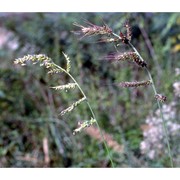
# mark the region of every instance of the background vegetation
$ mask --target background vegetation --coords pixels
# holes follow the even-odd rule
[[[95,126],[73,137],[72,133],[79,121],[89,119],[89,112],[87,107],[82,104],[71,113],[62,117],[57,115],[65,108],[80,97],[77,91],[62,92],[54,91],[48,87],[55,85],[62,84],[68,80],[66,76],[49,76],[44,69],[38,66],[20,67],[13,64],[14,60],[27,54],[45,54],[53,59],[55,63],[65,67],[65,63],[62,51],[70,56],[72,64],[71,72],[76,78],[88,97],[102,129],[107,139],[112,157],[116,167],[169,167],[169,160],[166,151],[166,147],[155,157],[151,158],[142,153],[140,145],[144,138],[143,133],[147,127],[146,120],[149,115],[156,113],[157,105],[151,87],[126,89],[115,86],[114,84],[123,81],[135,81],[147,79],[145,71],[131,63],[110,63],[102,60],[104,56],[117,51],[112,43],[98,43],[99,38],[89,37],[80,39],[71,32],[78,29],[73,25],[73,21],[83,24],[85,19],[97,25],[103,25],[103,21],[117,33],[123,30],[123,24],[128,18],[134,32],[132,42],[139,51],[150,67],[152,74],[159,92],[167,96],[167,106],[173,102],[176,102],[174,109],[176,116],[171,120],[179,125],[180,120],[179,105],[179,96],[174,94],[173,83],[180,81],[180,76],[177,72],[180,67],[180,13],[175,13],[0,13],[0,132],[0,167],[110,167],[110,162]],[[180,166],[180,143],[179,133],[171,136],[171,145],[176,168]],[[117,50],[123,52],[129,49],[120,43]]]

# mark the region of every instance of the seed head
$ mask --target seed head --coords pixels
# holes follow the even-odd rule
[[[78,125],[80,126],[73,131],[73,135],[75,135],[83,130],[88,127],[92,126],[96,121],[97,120],[91,117],[91,119],[83,122],[79,122]]]
[[[134,52],[127,52],[123,53],[113,54],[106,56],[108,57],[104,57],[108,60],[111,61],[122,61],[131,60],[133,61],[138,65],[142,67],[146,67],[147,66],[146,62],[141,60],[139,56]]]
[[[70,106],[64,110],[62,111],[61,111],[60,115],[62,116],[69,112],[70,112],[77,106],[82,102],[87,99],[84,97],[75,102]]]
[[[67,83],[69,84],[62,85],[51,87],[52,88],[56,90],[61,90],[74,89],[75,88],[77,84],[75,83]]]
[[[135,82],[122,82],[118,84],[119,86],[124,87],[134,87],[147,86],[151,84],[151,81],[149,80],[145,81]]]

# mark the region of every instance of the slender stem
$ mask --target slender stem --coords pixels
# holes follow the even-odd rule
[[[94,113],[88,100],[84,92],[81,87],[80,87],[78,83],[70,73],[69,73],[64,69],[57,65],[53,63],[55,66],[59,68],[69,76],[76,84],[78,88],[84,97],[85,99],[86,97],[86,102],[91,113],[93,118],[94,119],[96,120],[96,124],[98,128],[104,144],[106,150],[108,155],[111,162],[112,167],[114,168],[114,164],[112,158],[110,154],[110,152],[107,146],[107,144],[105,140],[104,136],[101,130],[98,122]]]
[[[114,164],[111,156],[109,150],[107,146],[107,144],[105,140],[104,136],[100,128],[99,123],[98,123],[94,113],[87,99],[87,104],[89,108],[94,119],[96,119],[96,124],[98,128],[103,141],[105,147],[108,154],[109,158],[111,162],[112,167],[114,168]]]
[[[173,158],[172,157],[170,145],[168,136],[168,132],[166,123],[164,118],[163,115],[162,109],[159,101],[157,99],[157,103],[160,110],[161,120],[162,118],[163,122],[162,125],[163,123],[163,127],[165,134],[165,138],[168,149],[169,158],[170,158],[171,167],[175,167],[173,165]]]
[[[162,118],[163,124],[162,122],[164,131],[166,142],[168,149],[169,158],[170,158],[171,167],[173,167],[173,163],[171,151],[170,145],[169,141],[167,128],[165,120],[163,115],[162,108],[159,101],[157,100],[158,107],[160,110],[161,120]],[[152,77],[150,72],[147,68],[147,67],[145,68],[148,74],[149,78],[151,81],[153,90],[155,95],[157,94],[157,91]],[[143,59],[138,52],[134,46],[129,42],[129,44],[137,54],[138,54],[141,59],[141,60],[145,61]]]
[[[165,133],[163,134],[165,134],[165,138],[168,149],[169,156],[171,165],[171,167],[173,167],[173,163],[171,151],[169,140],[168,136],[168,132],[167,127],[163,114],[161,105],[159,101],[157,100],[158,107],[160,110],[160,115],[163,122],[162,125],[163,123],[163,128]],[[152,87],[155,95],[157,94],[156,88],[155,87],[154,82],[150,73],[148,69],[146,67],[146,70],[150,79],[152,83]]]
[[[148,74],[149,78],[151,82],[151,83],[155,96],[157,93],[153,79],[151,75],[151,74],[147,68],[146,69],[146,70]],[[158,100],[158,102],[159,102],[159,101]]]
[[[168,132],[165,120],[163,115],[162,108],[159,101],[157,100],[158,107],[160,110],[161,120],[162,118],[163,124],[162,122],[164,131],[166,142],[168,149],[169,158],[170,158],[171,167],[173,167],[173,163],[170,145],[168,136]],[[148,74],[149,78],[150,79],[152,84],[151,83],[155,96],[157,93],[157,91],[152,77],[150,72],[146,66],[145,68]],[[140,58],[143,62],[144,60],[135,47],[129,42],[128,43],[128,44],[136,53]],[[121,39],[121,37],[114,33],[112,33],[112,34],[120,39]]]

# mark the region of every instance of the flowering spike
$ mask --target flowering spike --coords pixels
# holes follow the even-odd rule
[[[45,65],[45,67],[48,63],[52,62],[51,58],[50,58],[43,54],[38,54],[40,55],[27,55],[21,58],[15,59],[14,64],[18,64],[23,65],[27,62],[29,61],[33,62],[34,65],[36,63],[39,62],[41,63],[41,65]]]
[[[133,61],[138,65],[142,67],[146,67],[147,66],[146,62],[141,60],[138,55],[134,52],[123,52],[125,53],[120,53],[108,55],[106,58],[107,60],[114,61],[122,61],[131,60]]]
[[[50,70],[49,69],[48,74],[55,74],[63,72],[61,69],[57,68],[54,68]]]
[[[83,35],[82,38],[86,36],[90,36],[101,35],[106,35],[104,34],[110,35],[112,33],[112,29],[109,28],[106,24],[102,26],[98,26],[93,24],[89,22],[87,22],[85,23],[89,26],[86,27],[75,22],[75,23],[72,24],[82,29],[78,31],[71,31],[76,34],[81,34]]]
[[[62,111],[61,111],[60,115],[62,116],[69,112],[70,112],[77,106],[82,102],[87,99],[84,97],[75,102],[70,106],[64,110]]]
[[[122,82],[118,84],[119,86],[124,87],[135,87],[146,86],[152,84],[150,80],[146,80],[148,81],[133,82]]]
[[[70,89],[74,89],[76,87],[76,83],[69,83],[65,85],[56,86],[54,87],[50,87],[56,90],[61,90]]]
[[[71,62],[69,56],[67,55],[63,52],[62,52],[67,62],[67,65],[66,70],[69,74],[71,66]]]
[[[83,123],[79,122],[78,125],[80,126],[73,131],[73,135],[75,135],[83,130],[88,127],[92,126],[96,121],[97,120],[91,117],[91,119],[87,121],[81,122]]]
[[[44,66],[48,69],[51,68],[49,69],[53,70],[58,68],[55,68],[54,63],[53,64],[52,59],[47,56],[43,54],[40,54],[36,55],[27,55],[21,58],[15,59],[14,64],[19,64],[23,66],[25,66],[27,62],[32,62],[33,65],[39,62],[40,64],[40,66]]]

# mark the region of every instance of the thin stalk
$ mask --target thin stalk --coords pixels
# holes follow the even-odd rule
[[[161,105],[159,101],[157,100],[158,107],[160,111],[160,115],[163,122],[163,124],[162,122],[165,136],[166,143],[168,148],[169,159],[170,158],[171,167],[173,167],[173,163],[171,151],[169,140],[168,136],[168,132],[167,127],[163,114]],[[155,87],[154,82],[150,73],[148,69],[146,68],[147,73],[148,71],[148,75],[151,81],[153,90],[155,95],[157,94],[156,88]]]
[[[103,141],[105,147],[108,154],[109,158],[111,162],[112,167],[114,168],[114,164],[111,156],[109,150],[107,146],[107,144],[105,140],[104,136],[100,128],[99,123],[98,123],[94,113],[88,101],[89,100],[86,101],[89,108],[94,119],[96,119],[96,124],[98,128]]]
[[[165,136],[166,142],[168,148],[168,152],[170,160],[171,167],[173,167],[173,163],[171,151],[169,140],[168,136],[168,132],[165,120],[163,115],[162,108],[159,101],[157,99],[158,108],[159,108],[163,126]],[[148,74],[149,78],[150,79],[152,84],[151,83],[155,96],[157,93],[157,91],[152,77],[150,72],[146,66],[145,68]],[[128,44],[136,53],[140,58],[143,62],[144,60],[135,47],[129,42],[128,43]],[[121,37],[114,33],[111,34],[119,38],[120,40],[121,38]]]
[[[64,69],[54,63],[53,64],[58,68],[59,68],[69,76],[76,84],[78,88],[86,100],[87,105],[92,115],[93,119],[97,120],[96,121],[96,124],[98,128],[103,141],[103,143],[104,145],[110,160],[111,164],[111,165],[114,169],[114,164],[112,158],[110,154],[110,152],[107,146],[107,144],[105,140],[104,136],[101,130],[98,122],[94,113],[88,100],[84,92],[78,83],[70,73],[69,73]]]

